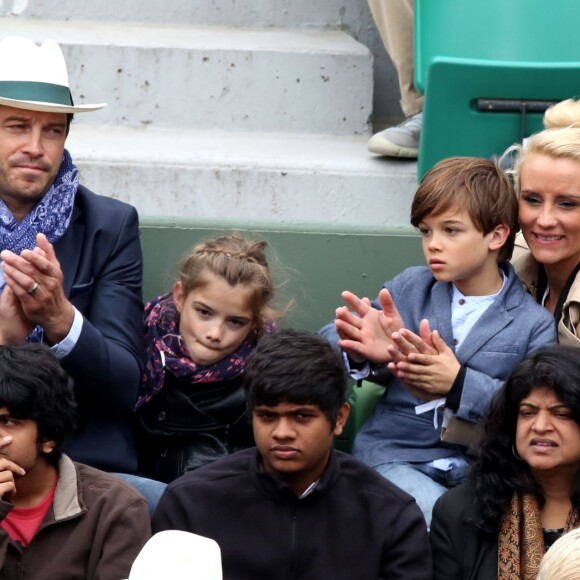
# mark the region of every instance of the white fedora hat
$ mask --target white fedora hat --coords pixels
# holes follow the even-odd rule
[[[27,37],[9,36],[0,40],[0,105],[30,110],[49,112],[76,113],[94,111],[105,107],[107,103],[74,105],[70,91],[65,60],[60,46],[54,40],[47,40],[39,46]]]
[[[190,580],[194,578],[198,580],[222,580],[221,550],[214,540],[188,532],[175,530],[166,530],[153,535],[139,553],[132,566],[128,580]]]

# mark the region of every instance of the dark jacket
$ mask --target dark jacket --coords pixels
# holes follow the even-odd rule
[[[55,245],[55,252],[62,268],[64,293],[83,316],[84,320],[80,336],[72,351],[60,361],[73,378],[78,406],[78,426],[69,451],[73,459],[107,471],[137,472],[137,458],[130,425],[131,412],[136,400],[143,363],[142,312],[142,260],[137,212],[133,207],[116,200],[96,195],[84,187],[79,185],[70,224],[64,235]]]
[[[352,457],[337,451],[332,451],[329,463],[313,492],[301,499],[277,476],[260,470],[260,457],[256,449],[247,449],[186,474],[170,485],[161,499],[154,517],[153,526],[155,532],[168,529],[189,531],[214,539],[221,546],[224,580],[355,580],[411,580],[431,579],[431,559],[424,519],[413,498]]]
[[[176,479],[187,471],[193,470],[234,452],[254,445],[253,433],[248,416],[245,396],[241,376],[228,380],[206,383],[192,383],[187,380],[179,380],[167,370],[164,385],[160,392],[137,410],[136,433],[140,472],[145,476],[168,483]]]
[[[140,550],[150,536],[149,512],[145,499],[129,485],[119,478],[84,465],[73,463],[66,455],[59,462],[59,476],[53,502],[33,539],[27,547],[23,548],[9,537],[7,531],[0,527],[0,580],[119,580],[127,578],[132,564]],[[0,500],[0,521],[9,513],[13,506],[10,502]]]
[[[433,553],[434,571],[434,580],[492,580],[497,579],[498,558],[497,537],[484,536],[476,527],[475,523],[480,516],[475,501],[475,489],[473,483],[467,482],[448,491],[438,499],[434,506],[430,532],[430,539]]]

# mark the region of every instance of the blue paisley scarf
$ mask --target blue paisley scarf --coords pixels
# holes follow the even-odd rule
[[[236,351],[213,364],[206,366],[197,364],[190,358],[184,339],[179,333],[179,315],[171,294],[167,293],[151,301],[145,306],[144,318],[146,365],[135,409],[149,401],[162,389],[167,369],[177,378],[186,378],[192,383],[208,383],[234,379],[243,372],[248,357],[255,348],[262,333],[271,333],[275,331],[275,323],[271,320],[264,321],[261,331],[252,330]]]
[[[44,233],[52,245],[63,236],[69,226],[73,210],[75,197],[79,183],[78,170],[73,163],[69,152],[65,149],[59,170],[52,185],[33,209],[22,221],[18,222],[4,202],[0,198],[0,251],[6,249],[18,254],[27,249],[33,250],[36,245],[36,233]],[[26,340],[30,342],[37,342],[42,340],[42,328],[38,325]]]

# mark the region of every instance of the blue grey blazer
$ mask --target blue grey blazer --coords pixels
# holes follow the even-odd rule
[[[508,278],[500,294],[476,323],[454,354],[466,370],[457,416],[477,423],[482,417],[493,395],[503,383],[516,365],[530,352],[556,341],[556,331],[554,319],[548,311],[537,304],[527,292],[510,264],[502,267]],[[456,454],[460,448],[440,441],[441,416],[437,422],[438,428],[434,427],[433,411],[420,415],[415,414],[415,406],[425,402],[415,397],[395,378],[391,376],[384,394],[379,400],[373,413],[365,423],[355,439],[354,454],[371,466],[397,461],[426,462]],[[452,283],[437,282],[428,268],[423,266],[410,268],[383,285],[390,292],[407,328],[418,334],[421,319],[428,319],[432,330],[438,330],[444,341],[454,350],[451,317]],[[333,322],[322,329],[321,334],[333,344],[338,344],[338,337]]]

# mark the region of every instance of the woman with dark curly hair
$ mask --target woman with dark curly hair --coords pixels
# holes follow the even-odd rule
[[[580,388],[580,358],[576,347],[554,346],[537,352],[518,365],[503,388],[495,396],[484,421],[480,453],[467,482],[443,495],[434,506],[431,530],[435,580],[490,580],[535,579],[545,550],[563,533],[580,526]]]

